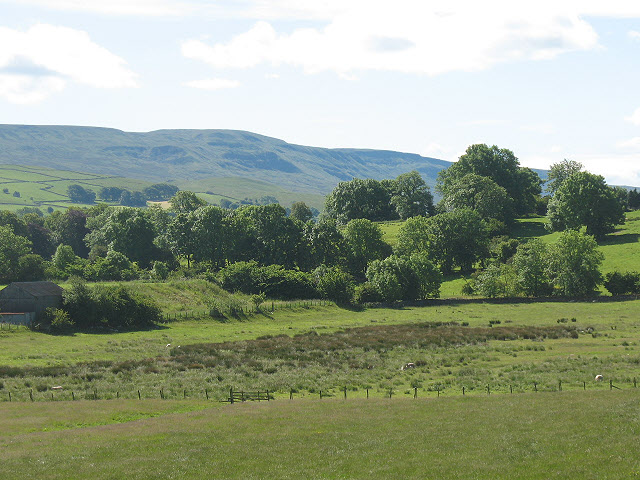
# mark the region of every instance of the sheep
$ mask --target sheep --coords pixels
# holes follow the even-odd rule
[[[51,390],[63,390],[63,386],[53,386],[52,385]]]
[[[603,375],[599,374],[595,376],[595,381],[599,382],[603,381]]]
[[[401,370],[405,371],[403,370],[411,369],[415,368],[415,363],[410,362],[410,363],[405,364],[401,369]]]
[[[171,344],[170,343],[166,345],[166,349],[167,348],[171,347]]]

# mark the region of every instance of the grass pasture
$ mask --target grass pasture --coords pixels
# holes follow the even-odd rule
[[[429,399],[366,399],[283,400],[261,404],[215,405],[202,410],[202,403],[165,401],[143,402],[132,400],[35,404],[0,404],[0,477],[11,478],[20,471],[20,478],[65,479],[69,478],[124,479],[178,478],[319,479],[401,478],[406,479],[481,479],[512,478],[612,479],[631,478],[640,474],[640,462],[636,453],[640,445],[639,390],[607,392],[566,392]]]
[[[97,193],[100,187],[115,186],[132,190],[141,190],[152,183],[127,178],[70,171],[55,170],[44,167],[36,167],[13,165],[0,165],[0,205],[3,209],[12,210],[27,206],[45,209],[50,206],[56,209],[66,208],[72,206],[80,207],[89,205],[72,203],[67,195],[68,185],[77,184],[92,190]],[[20,197],[12,196],[15,191],[20,192]],[[1,191],[4,187],[10,191],[6,194]]]
[[[622,388],[630,388],[635,378],[640,379],[640,344],[638,340],[640,300],[612,302],[543,302],[516,304],[479,303],[475,304],[456,303],[433,306],[349,311],[334,306],[287,309],[222,321],[207,317],[173,322],[154,330],[105,334],[46,335],[24,329],[0,330],[0,401],[28,401],[30,392],[38,402],[51,400],[52,386],[64,386],[63,392],[55,392],[55,399],[71,399],[71,392],[88,399],[97,391],[99,398],[137,398],[138,389],[145,398],[157,398],[161,389],[168,398],[202,398],[207,390],[212,398],[223,399],[230,388],[241,390],[268,389],[279,397],[287,397],[292,388],[301,397],[316,397],[321,389],[325,394],[340,395],[345,385],[352,396],[362,397],[369,388],[372,396],[384,397],[390,389],[398,396],[411,397],[415,386],[425,395],[461,395],[463,386],[469,394],[483,393],[488,384],[493,392],[530,392],[536,383],[540,391],[565,390],[582,389],[585,381],[589,390],[609,388],[592,380],[598,373]],[[414,362],[417,368],[401,371],[402,365]]]

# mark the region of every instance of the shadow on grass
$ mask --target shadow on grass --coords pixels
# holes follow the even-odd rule
[[[599,244],[604,245],[615,245],[624,244],[637,243],[640,239],[640,234],[628,233],[623,234],[617,234],[609,235]]]
[[[513,229],[512,233],[512,237],[520,239],[536,237],[540,237],[549,234],[545,227],[545,224],[542,222],[520,222]]]

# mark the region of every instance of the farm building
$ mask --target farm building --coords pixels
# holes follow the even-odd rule
[[[0,312],[2,315],[2,321],[13,323],[28,323],[42,314],[47,307],[59,307],[62,302],[62,295],[63,289],[59,286],[51,282],[41,281],[39,282],[13,282],[0,291]],[[21,320],[20,316],[14,314],[24,314]]]

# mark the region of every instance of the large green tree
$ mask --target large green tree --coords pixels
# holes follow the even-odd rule
[[[325,203],[325,212],[328,216],[337,220],[339,224],[344,224],[354,219],[367,219],[373,221],[386,220],[397,218],[391,202],[391,192],[387,185],[373,179],[356,179],[346,182],[340,182],[326,198]]]
[[[516,279],[519,290],[526,295],[534,297],[545,296],[551,293],[551,284],[548,267],[549,257],[547,244],[538,238],[534,238],[523,244],[519,245],[513,259],[512,263],[516,272]]]
[[[88,224],[92,231],[87,236],[86,241],[92,248],[101,247],[121,253],[133,262],[137,262],[141,267],[146,268],[150,266],[154,260],[162,260],[166,258],[166,254],[161,251],[154,241],[158,233],[154,224],[143,209],[131,207],[114,208],[110,207],[97,217],[91,218]]]
[[[514,218],[513,200],[504,188],[488,177],[470,173],[452,182],[443,197],[442,203],[446,210],[450,211],[461,208],[469,208],[478,212],[483,219],[488,220],[492,219],[507,224],[512,222]]]
[[[549,276],[554,287],[554,292],[561,295],[579,297],[591,295],[602,280],[600,269],[604,256],[600,250],[594,237],[574,230],[569,230],[562,233],[557,242],[549,247],[549,259],[548,264]]]
[[[349,270],[355,277],[359,278],[363,277],[369,263],[375,260],[379,260],[388,256],[391,252],[391,247],[382,240],[382,231],[378,225],[366,219],[356,219],[350,221],[346,226],[343,231],[345,242],[345,251]]]
[[[584,167],[580,162],[566,159],[558,163],[551,165],[547,178],[546,188],[552,196],[559,189],[563,182],[573,174],[582,171]]]
[[[400,218],[405,219],[417,216],[427,216],[433,213],[433,197],[427,185],[419,173],[415,170],[410,172],[399,175],[392,184],[392,195],[390,200]]]
[[[21,270],[20,259],[31,253],[31,242],[26,238],[15,234],[12,227],[6,225],[0,227],[0,282],[5,283],[21,280],[20,276]]]
[[[564,180],[549,203],[548,210],[548,217],[552,230],[557,231],[586,227],[586,233],[601,238],[606,234],[614,231],[616,225],[624,223],[624,210],[613,189],[607,186],[604,177],[586,172],[578,172],[572,174]]]
[[[207,202],[199,197],[194,193],[190,191],[178,191],[170,200],[171,208],[177,213],[188,213],[196,210],[201,207],[206,206]]]
[[[536,197],[541,191],[541,181],[538,175],[530,169],[521,167],[517,158],[512,151],[494,146],[490,147],[485,144],[476,144],[468,147],[465,154],[461,156],[457,162],[447,169],[439,172],[437,189],[445,196],[450,193],[459,179],[470,173],[490,178],[497,184],[505,189],[514,202],[514,207],[517,214],[523,214],[535,211]]]

